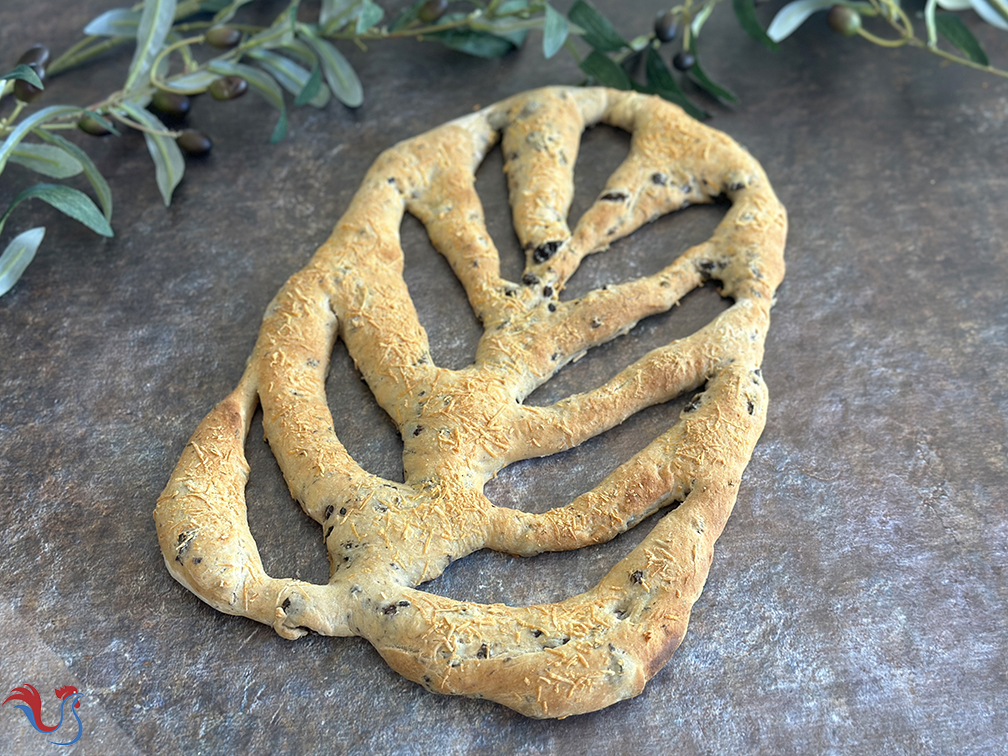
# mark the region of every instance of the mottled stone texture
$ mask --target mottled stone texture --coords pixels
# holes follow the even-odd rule
[[[85,734],[73,749],[48,746],[51,753],[545,753],[1002,753],[1008,751],[1008,545],[1008,315],[1005,192],[1008,169],[1008,84],[907,50],[882,50],[830,34],[820,13],[774,55],[740,32],[728,7],[719,7],[706,32],[706,68],[742,96],[733,110],[710,103],[714,121],[760,159],[791,215],[788,272],[775,312],[763,370],[772,395],[769,417],[682,648],[638,699],[567,721],[534,722],[489,703],[434,696],[392,673],[363,640],[314,637],[287,643],[268,628],[213,612],[171,580],[162,564],[151,517],[154,502],[197,420],[237,382],[268,299],[326,236],[372,161],[385,146],[526,88],[581,80],[569,58],[544,65],[535,35],[527,50],[498,61],[476,61],[427,43],[374,44],[367,53],[343,45],[366,85],[364,107],[293,110],[288,140],[267,146],[275,115],[254,95],[227,104],[197,100],[190,121],[216,139],[211,157],[192,163],[170,209],[162,207],[143,142],[136,134],[87,143],[115,193],[114,240],[103,240],[37,202],[18,210],[3,235],[45,224],[47,240],[19,285],[0,302],[0,693],[27,681],[42,689],[46,720],[55,713],[53,685],[80,687]],[[516,603],[555,600],[591,585],[642,536],[643,530],[581,553],[518,559],[482,552],[453,565],[430,589],[453,596]],[[515,466],[487,488],[494,500],[539,510],[559,504],[593,484],[677,417],[682,401],[649,411],[567,456]],[[328,571],[320,534],[291,500],[259,433],[251,433],[250,518],[268,570],[319,581]],[[479,330],[445,262],[432,251],[418,223],[406,219],[407,277],[438,361],[456,367],[470,361]],[[545,403],[602,381],[645,349],[695,328],[724,304],[707,288],[562,373],[531,400]],[[585,264],[571,292],[653,271],[712,228],[723,211],[708,206],[665,219]],[[340,438],[367,468],[400,477],[399,442],[339,346],[328,385]],[[0,6],[2,67],[37,39],[64,50],[89,18],[119,2],[7,0]],[[627,146],[626,136],[599,128],[585,137],[573,214],[583,211]],[[49,101],[95,102],[116,87],[131,56],[126,51],[52,82]],[[520,270],[497,152],[478,177],[506,273]],[[10,705],[0,709],[0,753],[45,753],[42,740]],[[660,2],[625,4],[603,1],[627,38],[647,30]],[[995,60],[1008,67],[1008,37],[965,15]],[[33,178],[14,165],[0,178],[0,208]],[[781,2],[759,9],[765,21]]]

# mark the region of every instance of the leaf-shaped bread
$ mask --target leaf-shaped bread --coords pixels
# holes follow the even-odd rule
[[[556,717],[591,711],[638,694],[679,645],[711,564],[713,546],[734,505],[741,476],[766,419],[767,391],[759,371],[775,288],[782,279],[786,216],[758,163],[728,137],[700,124],[660,98],[606,89],[551,88],[519,95],[396,146],[379,156],[332,235],[306,266],[284,285],[269,307],[241,384],[199,425],[158,503],[155,519],[167,566],[178,580],[217,609],[270,624],[285,638],[316,633],[367,638],[396,671],[434,691],[490,698],[533,717]],[[455,560],[484,547],[523,556],[605,542],[663,507],[675,507],[590,591],[555,604],[520,607],[454,601],[416,589]],[[538,515],[493,505],[483,494],[484,483],[509,463],[563,451],[614,426],[641,409],[703,387],[677,424],[569,504]],[[323,530],[332,566],[328,585],[266,575],[246,521],[244,441],[256,403],[262,402],[264,429],[294,497]],[[576,355],[626,332],[641,318],[667,310],[710,277],[733,304],[702,330],[646,354],[603,385],[546,407],[527,406],[522,401]],[[474,364],[458,371],[436,366],[404,281],[399,229],[405,211],[421,219],[435,248],[448,259],[484,329]],[[732,204],[710,239],[692,248],[655,274],[562,302],[557,295],[583,259],[663,214],[724,195]],[[395,422],[403,438],[405,483],[383,480],[362,469],[340,444],[323,388],[328,361],[336,338],[343,340],[380,405]],[[505,160],[515,230],[528,258],[521,282],[504,281],[475,187],[474,170],[499,139]],[[566,224],[582,130],[601,121],[633,133],[630,152],[573,230]]]

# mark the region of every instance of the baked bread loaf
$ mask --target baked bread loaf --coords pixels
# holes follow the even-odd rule
[[[282,637],[293,639],[308,633],[365,637],[395,670],[432,691],[490,698],[531,717],[559,717],[591,711],[639,694],[679,645],[712,561],[713,547],[734,505],[741,476],[765,422],[768,394],[759,370],[774,291],[783,276],[786,215],[758,163],[737,144],[657,97],[599,88],[547,88],[513,97],[402,143],[379,156],[332,235],[271,301],[241,383],[199,424],[157,504],[155,518],[166,565],[174,577],[212,607],[272,625]],[[605,542],[665,506],[672,509],[594,589],[555,604],[520,607],[459,602],[416,589],[455,560],[483,547],[525,556]],[[645,408],[699,388],[677,424],[567,505],[538,515],[493,505],[482,493],[487,479],[512,462],[568,450]],[[256,403],[262,403],[264,429],[295,500],[323,528],[332,576],[325,586],[266,575],[247,522],[244,489],[249,472],[243,447]],[[584,351],[627,332],[643,317],[665,311],[707,279],[716,279],[734,304],[697,333],[649,352],[603,385],[544,408],[522,404],[530,393]],[[404,211],[421,219],[435,248],[449,261],[484,329],[474,365],[455,371],[435,365],[404,280],[399,231]],[[655,274],[562,302],[558,295],[581,261],[663,214],[724,195],[732,204],[714,234]],[[384,480],[363,470],[340,444],[323,387],[335,339],[342,338],[372,392],[402,434],[405,483]],[[475,187],[474,171],[500,138],[515,230],[528,258],[521,282],[504,281]],[[565,222],[573,194],[573,172],[583,129],[601,121],[632,133],[630,153],[572,231]]]

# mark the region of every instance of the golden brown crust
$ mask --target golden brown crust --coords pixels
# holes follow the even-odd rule
[[[331,237],[271,302],[243,381],[198,427],[158,503],[155,518],[167,567],[179,581],[215,608],[272,625],[285,638],[308,632],[366,637],[395,670],[433,691],[490,698],[532,717],[559,717],[591,711],[638,694],[679,645],[736,496],[741,476],[766,419],[767,393],[759,372],[773,294],[783,275],[786,216],[759,165],[738,145],[657,98],[603,89],[552,88],[525,93],[398,145],[378,158]],[[453,601],[414,588],[440,574],[449,562],[483,547],[524,555],[604,542],[674,501],[680,503],[592,590],[559,603],[518,608]],[[570,504],[539,515],[494,506],[482,493],[485,482],[510,462],[559,452],[611,428],[643,408],[704,387],[676,425]],[[243,450],[249,417],[261,400],[266,433],[295,499],[324,528],[332,577],[324,587],[266,575],[248,527],[243,496],[248,469]],[[667,310],[707,278],[717,278],[734,305],[697,333],[652,351],[602,386],[547,407],[524,406],[524,398],[582,352],[626,332],[643,317]],[[455,371],[435,366],[403,278],[399,226],[407,210],[424,222],[434,246],[448,260],[485,328],[474,365]],[[692,248],[656,274],[562,303],[557,296],[582,259],[665,213],[724,195],[733,203],[710,240]],[[336,338],[342,338],[372,391],[403,436],[405,483],[387,482],[360,469],[338,441],[323,388],[329,356]],[[499,137],[502,141],[515,230],[528,255],[523,284],[504,281],[475,188],[474,170]],[[629,155],[573,230],[566,225],[580,132],[600,120],[633,133]]]

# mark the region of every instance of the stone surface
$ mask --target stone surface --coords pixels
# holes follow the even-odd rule
[[[776,306],[763,370],[772,398],[768,420],[683,646],[641,696],[601,712],[562,721],[533,722],[487,702],[434,696],[390,671],[364,640],[313,637],[287,643],[266,627],[212,611],[171,580],[161,561],[150,512],[198,419],[236,384],[267,301],[325,238],[378,152],[395,142],[526,88],[581,80],[569,57],[543,64],[537,36],[522,53],[487,62],[418,42],[376,44],[366,53],[342,46],[366,85],[363,107],[292,110],[287,140],[267,146],[275,115],[255,96],[224,104],[198,99],[189,120],[216,140],[210,157],[190,163],[170,209],[162,206],[143,142],[136,134],[85,143],[114,188],[116,238],[106,241],[37,202],[15,211],[1,241],[38,224],[48,228],[39,256],[0,306],[0,692],[28,682],[41,689],[46,720],[57,710],[50,689],[60,683],[81,688],[84,735],[72,749],[49,746],[51,753],[331,752],[425,754],[556,753],[995,753],[1008,751],[1008,513],[1008,261],[1004,198],[1008,165],[1008,84],[910,50],[885,50],[830,34],[820,13],[773,55],[745,36],[724,6],[707,26],[706,68],[742,96],[734,109],[709,103],[713,121],[760,159],[791,216],[787,275]],[[461,598],[518,603],[556,600],[591,585],[641,538],[650,521],[607,545],[527,560],[480,552],[453,565],[429,590]],[[487,488],[493,500],[539,510],[568,501],[678,418],[681,401],[654,408],[570,454],[509,468]],[[321,582],[328,573],[319,531],[292,502],[258,427],[251,434],[250,522],[269,571]],[[469,363],[480,331],[456,282],[412,218],[403,225],[408,280],[438,361],[452,367]],[[564,372],[530,399],[544,403],[596,384],[648,348],[690,331],[725,305],[707,288]],[[652,271],[712,229],[722,210],[705,206],[662,220],[580,270],[569,293]],[[339,346],[328,383],[339,436],[365,468],[399,479],[401,446]],[[65,50],[90,18],[117,3],[8,0],[0,8],[0,45],[6,67],[36,39]],[[131,55],[125,51],[53,81],[45,101],[91,104],[118,87]],[[586,134],[573,217],[585,208],[626,148],[626,136],[601,127]],[[507,274],[521,269],[509,222],[499,152],[494,153],[477,179]],[[10,705],[0,708],[0,753],[42,753],[42,740]],[[616,25],[628,37],[649,30],[658,2],[621,10]],[[995,61],[1008,67],[1008,37],[965,15]],[[13,165],[0,177],[0,208],[34,177]],[[780,2],[759,10],[767,21]]]

